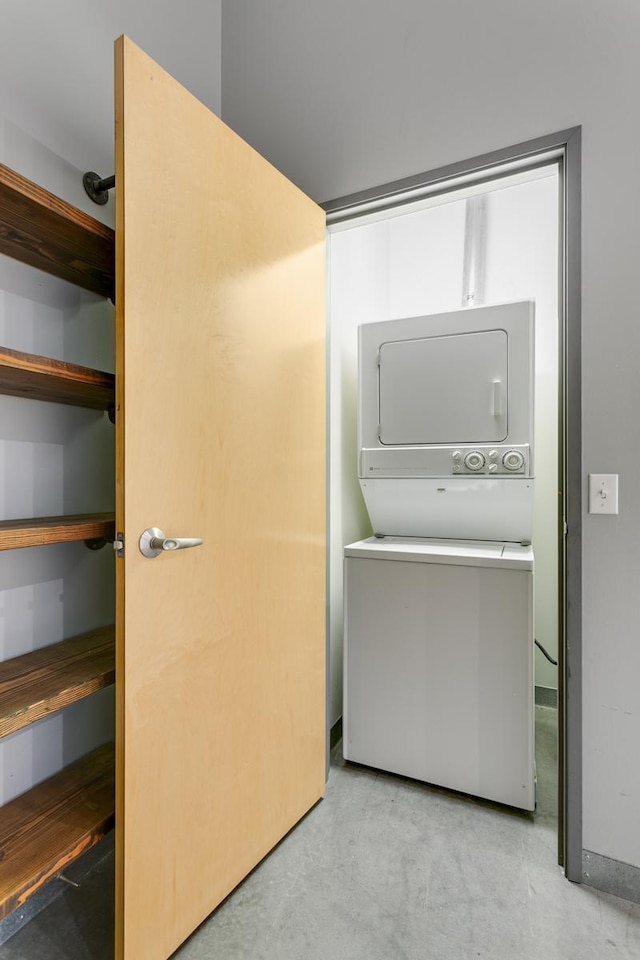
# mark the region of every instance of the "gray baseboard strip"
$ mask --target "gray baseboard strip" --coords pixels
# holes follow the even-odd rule
[[[43,910],[65,893],[66,886],[63,882],[52,879],[28,900],[24,906],[16,910],[0,922],[0,946],[6,942]],[[78,883],[108,855],[113,851],[115,834],[112,830],[107,836],[87,852],[64,871],[65,876]]]
[[[556,688],[551,688],[535,685],[535,704],[538,706],[543,706],[557,708],[557,696],[558,692]]]
[[[635,866],[600,855],[583,849],[583,883],[603,892],[608,893],[623,899],[640,903],[640,868]]]

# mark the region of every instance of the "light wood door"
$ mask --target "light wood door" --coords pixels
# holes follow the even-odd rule
[[[124,558],[117,560],[117,957],[127,960],[165,960],[323,794],[325,779],[325,655],[324,216],[322,211],[125,37],[116,45],[117,347],[117,529],[124,531]],[[160,527],[168,537],[202,537],[203,546],[145,559],[138,550],[138,537],[149,527]]]

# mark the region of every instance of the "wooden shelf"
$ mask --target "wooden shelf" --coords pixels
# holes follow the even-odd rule
[[[93,292],[114,299],[115,254],[114,231],[105,225],[23,177],[0,163],[0,252]]]
[[[0,393],[26,398],[104,410],[113,406],[115,402],[115,375],[89,368],[0,347]]]
[[[0,663],[0,739],[113,683],[115,675],[114,626],[109,625]]]
[[[115,799],[114,750],[112,743],[98,749],[6,805],[0,809],[0,921],[21,905],[41,887],[102,838],[113,827]]]
[[[10,520],[0,521],[0,550],[4,550],[45,545],[89,539],[114,539],[115,533],[114,513],[98,513],[96,514],[43,517],[31,519]]]

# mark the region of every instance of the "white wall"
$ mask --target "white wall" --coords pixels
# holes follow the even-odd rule
[[[486,303],[532,298],[536,301],[535,369],[535,492],[533,540],[536,567],[535,588],[535,636],[557,661],[558,643],[558,313],[558,180],[554,177],[494,191],[488,198],[488,225],[485,299]],[[538,686],[557,688],[557,670],[537,648],[535,654],[535,681]]]
[[[331,723],[342,714],[342,549],[345,544],[369,535],[371,530],[358,483],[356,431],[357,329],[359,324],[462,308],[465,200],[457,200],[381,222],[330,231],[330,538],[330,571]],[[486,303],[532,298],[536,301],[535,461],[536,483],[533,539],[536,559],[535,634],[552,656],[557,655],[557,335],[557,176],[491,191],[487,196]],[[557,688],[557,670],[536,649],[536,684]]]
[[[215,111],[220,112],[220,1],[184,0],[180,4],[134,0],[99,3],[89,0],[61,0],[57,3],[4,1],[1,10],[0,45],[0,161],[103,221],[113,224],[113,200],[105,208],[92,204],[82,189],[81,174],[90,167],[106,175],[113,172],[113,39],[126,32]],[[0,519],[112,510],[114,502],[114,429],[104,413],[4,396],[0,397]],[[114,551],[89,552],[82,543],[0,552],[0,659],[6,659],[114,620]],[[113,306],[107,301],[4,257],[0,257],[0,345],[113,371]],[[0,741],[0,805],[113,735],[113,692],[110,688]]]
[[[583,131],[583,474],[603,472],[620,473],[620,516],[584,516],[583,583],[583,842],[587,849],[640,867],[640,834],[637,813],[640,797],[640,711],[637,704],[640,651],[635,628],[640,577],[640,445],[621,441],[636,437],[640,327],[637,316],[637,238],[640,215],[637,174],[640,163],[640,126],[636,121],[640,63],[637,53],[640,7],[634,0],[491,0],[433,4],[417,0],[349,0],[224,0],[222,16],[222,98],[224,119],[316,200],[325,200],[580,124]]]
[[[103,177],[113,173],[113,57],[113,41],[124,32],[215,113],[220,114],[220,34],[221,0],[108,0],[104,3],[97,0],[3,0],[0,10],[0,106],[4,116],[35,135],[62,156],[69,158],[70,150],[79,168],[97,170]]]

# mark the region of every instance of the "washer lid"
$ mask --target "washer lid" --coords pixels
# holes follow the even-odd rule
[[[372,537],[350,544],[344,548],[344,557],[359,557],[365,559],[382,559],[395,561],[431,563],[508,569],[533,570],[533,547],[510,542],[445,540],[425,538],[411,538],[387,536],[382,538]]]

